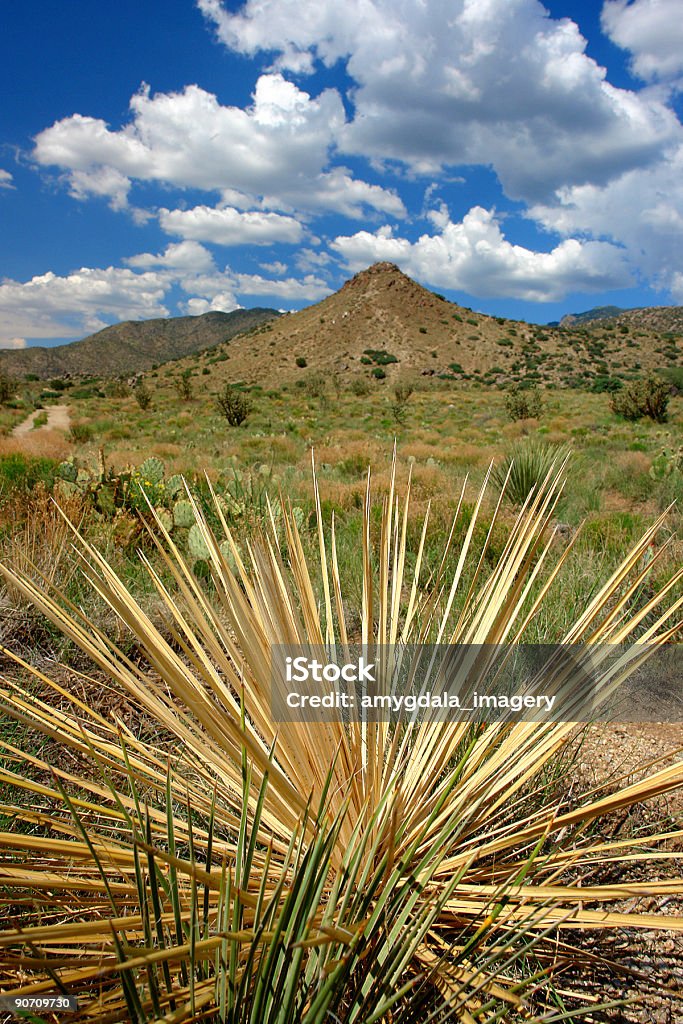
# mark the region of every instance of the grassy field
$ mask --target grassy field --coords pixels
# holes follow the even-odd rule
[[[175,386],[179,374],[172,365],[145,379],[152,398],[149,408],[141,410],[132,392],[113,398],[106,384],[72,388],[44,403],[69,402],[73,437],[36,431],[20,447],[13,438],[0,439],[0,453],[27,449],[46,458],[69,459],[96,479],[100,449],[111,472],[142,464],[150,455],[163,461],[166,478],[182,473],[194,488],[205,489],[204,474],[233,500],[231,524],[239,538],[264,520],[266,493],[273,499],[281,493],[313,522],[311,455],[315,457],[325,522],[334,510],[341,556],[358,538],[368,465],[378,496],[388,489],[394,442],[397,447],[399,485],[404,485],[410,472],[415,523],[430,504],[434,551],[446,536],[466,478],[465,503],[471,505],[492,461],[499,466],[505,456],[537,443],[550,447],[565,445],[571,450],[567,483],[556,511],[558,552],[572,538],[576,549],[562,572],[566,574],[533,637],[550,642],[560,635],[569,618],[653,520],[681,495],[683,477],[675,459],[683,439],[683,397],[672,397],[665,425],[646,419],[628,423],[611,412],[609,395],[570,390],[542,391],[542,411],[537,419],[512,421],[506,407],[506,390],[412,378],[413,392],[397,412],[395,386],[386,381],[369,382],[367,393],[357,395],[348,384],[310,373],[303,382],[278,389],[245,388],[253,409],[241,427],[230,427],[216,406],[209,374],[191,378],[193,398],[182,400]],[[135,546],[141,539],[130,517],[90,514],[88,535],[105,543],[116,563],[124,562],[128,575],[137,573]],[[658,571],[662,577],[682,560],[683,541],[676,536],[682,513],[674,506],[659,537],[671,543]],[[493,565],[518,510],[509,497],[503,501],[488,556]],[[491,481],[483,505],[489,518],[498,500],[499,486]],[[6,545],[16,526],[16,509],[5,503],[12,511],[4,532]],[[5,479],[3,489],[10,494],[13,481]]]
[[[585,627],[610,642],[615,607],[638,637],[681,597],[680,580],[644,619],[638,613],[683,565],[679,510],[671,508],[657,535],[637,546],[645,531],[682,492],[683,397],[671,397],[667,423],[625,421],[612,412],[608,395],[568,389],[545,390],[537,417],[513,421],[506,389],[417,377],[356,382],[310,372],[277,388],[241,387],[252,408],[243,425],[230,427],[215,405],[219,384],[199,359],[188,397],[180,395],[181,370],[171,364],[145,376],[151,404],[143,410],[132,391],[95,381],[46,396],[32,383],[0,422],[0,520],[2,559],[24,579],[7,581],[2,592],[2,642],[41,672],[7,664],[0,790],[8,832],[8,864],[17,866],[44,839],[29,908],[25,880],[16,875],[13,913],[38,930],[47,950],[77,966],[79,956],[108,958],[107,1020],[184,1020],[241,1021],[324,1021],[329,1006],[347,1023],[445,1020],[444,993],[460,1019],[480,1022],[571,1019],[587,1001],[594,1022],[649,1020],[594,999],[611,953],[591,936],[598,923],[633,934],[639,913],[683,892],[672,853],[680,839],[666,810],[654,818],[641,810],[680,784],[680,770],[665,768],[635,784],[630,778],[585,794],[575,788],[572,726],[409,733],[402,751],[383,733],[374,749],[354,730],[285,729],[277,741],[269,719],[261,653],[269,637],[342,630],[353,641],[404,621],[415,572],[426,601],[414,626],[421,641],[479,621],[481,637],[494,637],[541,601],[523,636],[530,642],[557,642],[591,608]],[[520,503],[493,478],[480,496],[489,467],[514,452],[521,463],[564,447],[571,451],[558,503],[519,527]],[[259,573],[237,570],[234,551],[200,536],[178,473],[214,529],[225,518],[243,555],[255,543]],[[37,400],[70,406],[71,435],[36,429],[20,442],[8,434]],[[87,551],[89,581],[80,572],[68,529],[51,500],[52,494],[122,581]],[[190,568],[164,557],[140,524],[151,519],[146,494]],[[52,897],[57,875],[73,886],[73,867],[53,830],[78,844],[78,896]],[[243,670],[249,691],[249,719],[232,704]],[[119,925],[101,947],[95,921],[112,913]],[[18,814],[12,777],[18,770],[31,796]],[[321,554],[311,462],[315,457],[325,552]],[[511,542],[519,568],[497,592]],[[468,543],[458,590],[448,604],[448,584]],[[73,982],[94,1014],[93,987],[73,974]],[[601,598],[600,588],[626,559],[628,570]],[[46,584],[60,588],[59,612],[44,602]],[[18,957],[18,936],[0,931],[0,943]],[[672,832],[659,861],[653,853],[658,832]],[[538,575],[542,530],[554,535]],[[222,883],[196,873],[195,862],[215,870]],[[372,469],[372,504],[364,507],[368,466]],[[615,994],[644,994],[637,979]],[[411,503],[402,524],[402,503],[410,477]],[[0,981],[12,988],[14,959]],[[554,926],[572,917],[571,936]],[[652,914],[641,919],[650,930],[661,925]],[[268,528],[275,549],[259,541]]]

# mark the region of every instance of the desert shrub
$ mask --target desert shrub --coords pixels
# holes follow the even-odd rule
[[[386,379],[386,373],[384,369],[380,366],[375,366],[372,371],[372,376],[379,380]]]
[[[45,390],[41,392],[40,398],[44,400],[48,400],[57,398],[61,398],[61,392],[52,390]]]
[[[298,356],[295,360],[296,366],[300,368],[304,368],[307,366],[307,362],[306,358],[302,356]]]
[[[130,388],[126,380],[122,378],[118,378],[109,383],[106,390],[108,395],[115,398],[124,398],[128,396],[130,392]]]
[[[84,387],[73,389],[70,394],[70,399],[83,400],[91,398],[95,396],[95,391],[91,388]]]
[[[87,423],[80,423],[76,422],[71,425],[69,433],[70,440],[75,443],[85,443],[91,440],[93,436],[93,428]]]
[[[670,394],[670,385],[660,378],[651,375],[644,379],[636,380],[629,384],[613,395],[610,404],[613,412],[627,420],[634,421],[643,418],[649,418],[658,423],[666,422],[668,415],[668,406]]]
[[[31,429],[38,429],[46,425],[48,421],[48,414],[46,410],[42,410],[34,417]]]
[[[247,418],[252,409],[252,402],[248,395],[240,390],[232,384],[228,383],[216,397],[216,404],[221,414],[230,426],[240,426]]]
[[[54,379],[49,382],[49,386],[52,390],[56,391],[61,392],[70,387],[70,384],[61,379],[57,378],[59,379]]]
[[[357,377],[352,380],[349,387],[352,394],[358,397],[366,396],[371,391],[368,382],[362,377]]]
[[[659,371],[659,376],[669,383],[672,391],[676,394],[683,392],[683,367],[677,366],[666,367]]]
[[[174,386],[179,397],[184,401],[188,401],[192,398],[193,388],[191,377],[191,370],[187,369],[181,374],[182,375],[174,380]]]
[[[321,371],[317,371],[308,374],[305,378],[298,382],[308,395],[313,398],[322,399],[326,396],[328,389],[328,376]]]
[[[44,484],[46,488],[51,489],[54,483],[57,464],[55,460],[43,457],[33,457],[19,452],[0,456],[0,495],[3,499],[13,492],[27,492],[32,490],[40,483]]]
[[[589,390],[594,393],[614,393],[623,387],[623,383],[619,378],[611,376],[607,374],[600,374],[593,379]]]
[[[524,388],[520,386],[514,386],[506,394],[505,402],[506,410],[510,419],[514,421],[531,418],[538,418],[541,414],[543,405],[540,391],[536,386]]]
[[[133,389],[133,395],[141,410],[146,410],[151,406],[152,398],[152,394],[145,384],[142,382]]]
[[[16,392],[17,384],[14,378],[8,374],[0,371],[0,404],[5,404],[13,398]]]
[[[379,350],[367,349],[364,352],[364,356],[368,357],[369,360],[380,366],[392,364],[398,362],[398,358],[384,349]],[[365,360],[361,359],[362,363]]]
[[[408,382],[399,382],[394,389],[394,400],[392,404],[392,413],[397,423],[403,423],[407,412],[407,406],[414,389],[413,385]]]
[[[570,451],[568,447],[549,444],[537,439],[528,439],[513,447],[503,460],[493,471],[494,482],[501,488],[509,475],[505,492],[506,497],[517,505],[522,505],[532,490],[547,487],[550,476],[556,475],[560,466],[566,459]]]

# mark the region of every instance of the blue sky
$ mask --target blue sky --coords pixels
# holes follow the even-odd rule
[[[0,73],[4,101],[0,127],[0,347],[60,343],[124,320],[266,305],[293,310],[325,297],[353,273],[379,259],[391,260],[426,286],[481,311],[542,322],[606,302],[624,306],[683,303],[683,23],[680,0],[619,0],[539,3],[535,0],[323,0],[152,0],[90,5],[24,0],[3,9]]]

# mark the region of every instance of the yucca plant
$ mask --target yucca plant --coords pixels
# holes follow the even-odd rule
[[[47,758],[5,739],[1,813],[12,823],[0,836],[6,928],[0,935],[3,989],[28,994],[65,990],[81,1001],[73,1020],[319,1023],[558,1021],[581,1015],[581,987],[564,976],[582,962],[581,932],[626,927],[683,927],[681,920],[612,909],[617,900],[682,892],[683,879],[601,884],[592,872],[614,864],[655,865],[674,856],[661,841],[681,833],[652,834],[644,853],[641,839],[601,837],[596,822],[683,784],[682,765],[660,768],[639,782],[573,799],[548,788],[548,772],[571,742],[573,723],[453,723],[273,722],[270,714],[271,648],[280,644],[516,644],[534,617],[572,548],[556,557],[548,531],[563,482],[558,470],[522,507],[493,570],[474,539],[489,480],[484,482],[458,550],[451,549],[464,504],[464,486],[441,563],[428,579],[423,566],[429,512],[413,560],[407,546],[411,486],[400,503],[393,475],[375,538],[369,477],[358,571],[362,577],[359,637],[353,635],[339,571],[334,521],[324,530],[316,485],[318,559],[312,565],[293,515],[239,549],[216,502],[224,536],[215,537],[196,503],[194,513],[210,554],[212,590],[197,580],[159,521],[156,536],[160,564],[141,554],[167,613],[162,633],[96,550],[79,539],[83,572],[137,642],[139,657],[129,657],[61,594],[43,590],[27,574],[2,572],[93,660],[110,687],[127,695],[157,742],[89,706],[78,673],[68,686],[13,657],[28,682],[7,678],[1,692],[3,714],[71,754]],[[679,625],[681,570],[641,608],[632,600],[666,548],[643,560],[663,520],[655,522],[563,638],[566,644],[619,644],[638,631],[643,652],[672,638]]]
[[[571,452],[567,445],[558,446],[547,443],[537,438],[523,440],[515,445],[493,471],[493,481],[500,487],[505,486],[505,494],[512,503],[520,506],[524,504],[531,492],[553,485],[553,470],[567,461]]]

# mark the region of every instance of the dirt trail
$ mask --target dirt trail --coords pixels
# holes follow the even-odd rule
[[[65,405],[56,405],[48,407],[46,410],[36,410],[28,416],[26,420],[22,421],[12,432],[12,437],[25,437],[30,434],[34,434],[42,430],[56,429],[66,431],[68,431],[71,423],[69,407]],[[33,431],[33,423],[35,419],[42,411],[46,411],[48,416],[47,423]]]

